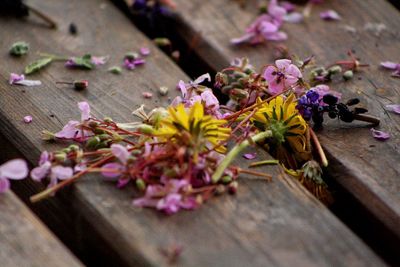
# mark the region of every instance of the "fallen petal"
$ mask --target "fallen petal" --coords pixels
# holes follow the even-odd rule
[[[32,116],[28,115],[24,117],[23,120],[25,123],[28,123],[32,122]]]
[[[16,180],[20,180],[25,178],[28,174],[28,167],[26,161],[21,159],[13,159],[1,165],[0,166],[0,177],[2,178],[6,178]]]
[[[393,112],[397,114],[400,114],[400,104],[393,104],[391,105],[386,105],[387,110]]]
[[[373,137],[377,139],[382,141],[386,140],[390,138],[390,134],[386,132],[380,131],[373,128],[371,128],[371,132]]]
[[[243,158],[250,160],[256,158],[257,154],[255,152],[253,153],[249,153],[243,154]]]

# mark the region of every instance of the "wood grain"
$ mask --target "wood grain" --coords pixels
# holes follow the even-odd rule
[[[65,212],[73,217],[69,229],[79,241],[76,245],[89,247],[100,257],[111,254],[119,258],[118,266],[168,266],[168,260],[160,251],[175,245],[183,246],[183,251],[178,262],[179,266],[291,266],[383,266],[382,261],[321,204],[295,181],[282,174],[278,168],[266,167],[259,170],[273,174],[273,182],[242,178],[238,194],[234,196],[225,195],[211,200],[197,211],[185,212],[169,217],[148,209],[140,210],[131,207],[132,190],[119,190],[96,175],[87,176],[78,183],[44,203],[51,203],[56,200],[64,204]],[[9,57],[5,52],[1,53],[0,76],[0,132],[31,162],[36,162],[41,149],[56,149],[56,145],[42,142],[39,137],[43,129],[58,131],[69,119],[80,117],[75,103],[85,100],[90,103],[94,115],[99,117],[110,116],[117,121],[133,120],[130,112],[142,103],[154,106],[167,103],[168,98],[157,96],[156,89],[162,85],[168,85],[173,96],[177,91],[172,90],[179,79],[189,79],[179,69],[160,52],[117,11],[110,3],[93,0],[79,1],[57,1],[31,1],[56,18],[60,26],[58,31],[50,31],[37,24],[1,18],[0,30],[3,34],[0,51],[6,51],[13,42],[21,39],[30,42],[32,50],[28,57],[17,60]],[[43,81],[42,87],[26,88],[10,86],[7,81],[10,72],[20,72],[25,64],[36,57],[34,52],[38,50],[57,54],[78,55],[88,52],[98,55],[111,55],[110,63],[104,68],[92,71],[71,71],[56,63],[31,78]],[[146,65],[131,72],[124,71],[120,77],[106,72],[108,66],[120,63],[125,52],[137,49],[145,45],[153,50]],[[81,93],[62,86],[56,86],[55,81],[89,79],[90,87]],[[68,35],[67,30],[70,21],[78,25],[79,35],[75,37]],[[152,100],[144,100],[141,95],[143,91],[153,91],[155,95]],[[22,117],[28,114],[33,115],[33,122],[27,125],[22,122]],[[31,195],[38,188],[29,184],[24,195]],[[49,209],[47,216],[55,217],[63,215]]]
[[[83,266],[79,262],[55,237],[29,210],[11,191],[0,195],[0,208],[1,212],[0,221],[0,258],[1,266],[8,267],[21,266],[19,267],[32,266]]]
[[[314,54],[318,62],[328,65],[338,60],[346,59],[346,52],[353,49],[362,61],[371,65],[355,76],[351,82],[334,82],[333,87],[344,94],[343,98],[359,97],[371,115],[378,116],[381,120],[381,129],[389,132],[393,136],[386,143],[373,140],[368,125],[360,123],[347,124],[336,121],[330,121],[323,131],[319,133],[321,141],[330,158],[329,173],[364,205],[400,239],[400,170],[399,166],[400,152],[399,116],[385,111],[384,104],[400,103],[400,79],[390,78],[390,71],[386,71],[379,67],[379,62],[388,60],[399,61],[400,55],[400,35],[399,31],[400,13],[387,2],[382,0],[357,0],[353,1],[337,0],[327,2],[314,9],[310,19],[301,24],[285,24],[283,30],[288,33],[289,39],[283,43],[290,51],[304,58]],[[248,57],[255,66],[260,67],[274,60],[274,42],[265,45],[233,47],[228,41],[243,34],[244,30],[256,17],[255,1],[248,1],[246,8],[242,9],[231,0],[214,1],[193,1],[177,0],[181,34],[189,43],[194,39],[199,40],[194,49],[206,62],[216,70],[226,67],[233,57]],[[342,17],[341,22],[329,22],[319,19],[319,12],[334,8]],[[371,24],[383,23],[385,29],[380,33],[368,29]],[[349,26],[354,27],[354,34],[345,29]]]

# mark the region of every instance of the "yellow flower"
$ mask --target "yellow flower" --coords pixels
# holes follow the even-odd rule
[[[203,150],[207,149],[206,144],[210,143],[215,146],[228,139],[230,135],[231,129],[226,127],[221,127],[228,122],[225,120],[216,119],[209,115],[204,115],[204,107],[200,102],[196,102],[190,109],[185,109],[184,105],[180,104],[175,107],[170,107],[168,110],[168,115],[161,120],[159,129],[156,130],[154,134],[165,140],[171,140],[174,142],[181,144],[188,145],[195,148],[195,150]],[[215,149],[221,153],[226,153],[226,146],[220,146]]]
[[[279,96],[261,106],[260,109],[255,112],[251,119],[255,126],[262,130],[272,130],[274,141],[279,145],[287,142],[294,151],[300,153],[305,152],[307,148],[307,134],[308,126],[306,122],[299,113],[296,107],[295,97],[292,93],[286,100],[281,96]],[[261,103],[261,99],[257,99],[257,103]]]

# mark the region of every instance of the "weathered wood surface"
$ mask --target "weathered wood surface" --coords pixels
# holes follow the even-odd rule
[[[128,189],[121,191],[94,175],[82,179],[69,190],[59,193],[56,197],[45,202],[61,201],[67,213],[86,221],[87,226],[73,225],[64,231],[72,231],[80,241],[89,244],[100,258],[104,251],[118,256],[121,265],[136,266],[168,266],[168,260],[159,252],[176,244],[184,248],[178,263],[183,266],[244,266],[250,264],[254,266],[379,266],[384,265],[378,257],[320,203],[300,186],[298,182],[281,174],[277,168],[267,167],[260,170],[273,174],[274,180],[270,183],[258,180],[247,180],[243,178],[237,195],[215,198],[195,212],[185,212],[169,217],[148,209],[138,210],[132,207],[131,198],[134,192]],[[40,140],[40,132],[44,129],[57,132],[70,118],[80,118],[76,106],[77,101],[88,100],[96,117],[110,116],[117,121],[133,120],[129,112],[143,103],[153,106],[168,102],[166,98],[157,97],[156,90],[159,86],[165,85],[172,89],[179,79],[189,79],[178,68],[161,53],[109,3],[94,0],[78,1],[58,1],[31,1],[56,18],[60,25],[59,31],[51,31],[37,24],[27,23],[11,19],[0,19],[0,29],[2,33],[0,75],[0,131],[30,162],[36,163],[41,149],[56,149],[56,145],[44,143]],[[41,87],[26,88],[10,86],[7,81],[10,72],[20,72],[27,63],[36,57],[33,52],[37,50],[64,55],[81,55],[88,52],[98,55],[111,55],[110,63],[93,71],[73,71],[65,69],[59,62],[31,77],[43,81]],[[107,67],[120,63],[125,52],[138,49],[145,45],[151,47],[152,53],[145,66],[131,72],[125,72],[119,77],[106,72]],[[21,39],[30,42],[32,51],[27,57],[15,60],[4,53],[13,42]],[[60,86],[56,86],[55,81],[87,79],[91,82],[87,91],[79,92]],[[67,30],[70,21],[78,25],[79,35],[75,37],[68,35]],[[155,91],[155,97],[151,100],[142,100],[142,91]],[[34,118],[31,124],[23,124],[22,117],[30,113]],[[34,193],[38,187],[28,185],[25,195]],[[63,214],[53,213],[49,210],[48,216],[62,218]],[[103,241],[101,248],[97,240]]]
[[[359,200],[395,234],[400,238],[400,170],[399,166],[400,154],[399,116],[384,110],[384,104],[400,103],[400,80],[390,77],[390,72],[379,67],[379,62],[389,60],[398,61],[400,57],[400,34],[398,25],[400,24],[400,12],[384,0],[358,0],[352,1],[339,0],[327,2],[314,8],[310,19],[301,24],[285,24],[282,29],[288,33],[289,39],[283,43],[288,47],[290,52],[304,58],[315,54],[317,62],[329,65],[338,60],[346,59],[348,50],[354,50],[362,62],[372,64],[354,77],[352,82],[341,83],[335,82],[332,87],[342,92],[344,99],[359,97],[368,109],[370,114],[381,118],[381,129],[389,132],[393,136],[387,142],[374,141],[368,126],[361,123],[348,124],[332,120],[319,135],[322,143],[331,160],[328,170],[333,177]],[[216,70],[226,67],[234,57],[248,57],[255,66],[259,67],[274,61],[274,42],[266,45],[233,47],[229,42],[232,38],[241,36],[248,25],[256,18],[255,1],[246,1],[247,5],[245,9],[241,9],[234,1],[228,0],[217,1],[209,0],[201,0],[193,1],[177,0],[177,11],[182,24],[177,28],[193,48],[209,65]],[[329,22],[319,19],[319,11],[335,9],[342,17],[341,22]],[[383,23],[385,28],[379,33],[367,29],[369,23]],[[354,27],[355,33],[347,31],[346,26]]]
[[[6,267],[12,267],[17,266],[21,267],[30,266],[83,266],[67,249],[29,210],[11,191],[0,195],[0,208],[1,212],[0,221],[0,258],[1,266]]]

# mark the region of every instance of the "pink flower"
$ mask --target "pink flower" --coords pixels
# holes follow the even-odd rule
[[[25,123],[28,123],[32,122],[32,116],[28,115],[24,117],[23,120]]]
[[[78,141],[82,141],[86,137],[93,135],[94,134],[89,131],[83,130],[79,128],[80,125],[86,121],[90,119],[90,107],[88,103],[86,102],[78,102],[78,107],[81,111],[81,122],[73,120],[71,120],[64,126],[62,130],[56,133],[55,132],[55,137],[63,139],[74,139]]]
[[[384,141],[390,138],[390,134],[386,132],[380,131],[373,128],[371,128],[371,132],[373,137],[381,141]]]
[[[273,95],[281,92],[285,89],[295,84],[303,76],[297,66],[291,64],[291,60],[287,59],[281,59],[275,61],[276,66],[268,66],[263,74],[264,78],[268,81],[269,85],[268,92]]]
[[[35,80],[26,80],[24,75],[22,74],[20,75],[13,73],[10,74],[9,84],[11,85],[15,85],[32,86],[36,86],[41,85],[41,81]]]
[[[400,114],[400,104],[393,104],[391,105],[386,105],[387,110],[388,110],[397,114]]]
[[[394,70],[394,72],[392,74],[393,77],[395,77],[399,78],[400,76],[400,63],[390,62],[392,61],[388,61],[384,62],[380,62],[382,63],[380,65],[385,68],[388,69]]]
[[[326,20],[340,20],[341,18],[340,16],[336,11],[332,10],[328,10],[320,13],[320,18]]]
[[[3,193],[10,189],[10,184],[9,180],[20,180],[25,178],[28,174],[28,167],[26,161],[25,161],[21,159],[14,159],[0,165],[0,193]]]
[[[202,101],[202,98],[194,89],[198,88],[202,82],[206,81],[211,81],[211,77],[210,77],[209,73],[207,73],[202,75],[193,81],[189,81],[189,83],[185,83],[184,81],[180,80],[177,86],[178,89],[180,89],[182,96],[178,96],[172,101],[171,106],[175,106],[181,103],[185,103],[185,107],[191,107],[195,102],[199,102]]]

